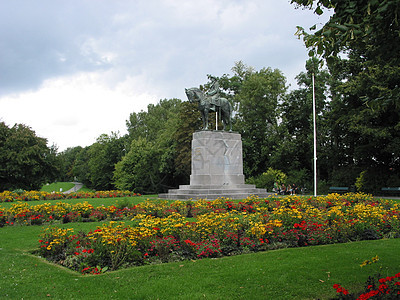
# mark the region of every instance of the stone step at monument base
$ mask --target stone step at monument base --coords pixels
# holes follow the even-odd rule
[[[252,195],[257,196],[260,198],[264,198],[269,196],[274,193],[269,193],[264,189],[257,189],[254,185],[244,184],[239,184],[241,185],[229,186],[203,185],[180,185],[178,189],[172,189],[167,192],[169,193],[159,194],[159,198],[165,199],[176,200],[186,200],[190,199],[194,200],[201,199],[214,200],[221,197],[235,199],[244,199]]]

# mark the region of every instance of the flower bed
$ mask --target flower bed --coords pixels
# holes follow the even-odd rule
[[[125,197],[139,196],[141,195],[128,191],[121,191],[114,190],[110,191],[84,192],[76,192],[67,194],[55,192],[54,193],[50,193],[42,191],[24,191],[23,193],[7,191],[0,192],[0,202],[30,201],[47,200],[77,199],[86,198],[102,198]]]
[[[268,198],[264,199],[250,198],[238,203],[223,199],[212,201],[183,202],[177,201],[171,204],[166,201],[146,201],[129,208],[118,209],[114,206],[96,208],[83,204],[79,207],[75,207],[65,214],[61,207],[53,210],[53,220],[62,215],[71,222],[80,220],[84,216],[89,219],[114,219],[89,232],[74,233],[55,227],[48,228],[40,238],[39,254],[49,260],[83,273],[99,273],[108,269],[114,270],[124,267],[143,264],[215,257],[287,247],[296,247],[343,242],[358,240],[400,237],[400,206],[386,200],[375,200],[371,196],[362,194],[348,194],[343,196],[332,194],[324,197],[309,197],[290,196],[283,198]],[[114,220],[130,219],[134,222],[130,225]],[[186,217],[196,217],[195,221]]]
[[[8,225],[40,225],[46,223],[92,222],[106,220],[127,220],[138,214],[143,213],[155,216],[169,214],[177,210],[172,208],[170,209],[167,208],[167,201],[146,201],[138,205],[130,207],[117,208],[116,205],[95,207],[87,202],[72,204],[61,202],[57,202],[56,204],[46,203],[31,206],[26,202],[19,202],[12,204],[10,208],[4,208],[0,207],[0,227]]]
[[[334,284],[333,287],[337,293],[337,299],[355,299],[359,300],[376,299],[400,299],[400,273],[398,273],[393,276],[389,276],[381,278],[377,275],[378,276],[369,277],[367,281],[365,286],[365,290],[360,294],[350,294],[349,291],[338,284]]]

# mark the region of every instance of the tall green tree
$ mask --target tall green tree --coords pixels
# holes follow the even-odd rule
[[[162,149],[157,148],[155,144],[140,136],[138,139],[133,139],[130,147],[130,151],[116,164],[113,178],[115,186],[119,189],[126,190],[130,190],[138,193],[149,194],[156,193],[162,190],[160,186],[162,177],[160,170],[160,162],[162,154]]]
[[[176,130],[173,137],[176,143],[175,150],[175,159],[174,163],[177,181],[181,184],[189,184],[189,182],[191,171],[191,145],[193,134],[196,130],[196,129],[201,128],[202,124],[200,114],[195,103],[191,103],[188,101],[186,101],[181,104],[178,116],[178,121]]]
[[[302,72],[296,77],[299,88],[291,91],[284,97],[281,104],[282,118],[280,125],[281,129],[281,140],[272,156],[273,166],[289,173],[293,170],[306,169],[308,174],[312,174],[313,170],[313,142],[314,138],[313,133],[313,89],[312,76],[314,75],[317,122],[317,129],[318,153],[320,157],[318,161],[320,168],[317,174],[322,175],[322,179],[327,179],[324,157],[324,146],[329,135],[329,130],[326,123],[325,114],[329,111],[330,89],[330,75],[327,69],[320,69],[319,61],[315,58],[311,58],[306,63],[306,72]]]
[[[67,181],[74,181],[75,179],[74,173],[73,171],[76,161],[77,155],[82,151],[82,147],[80,146],[76,146],[78,147],[70,147],[58,154],[57,157],[60,161],[61,167],[60,176],[58,177],[58,181],[66,182]]]
[[[335,88],[336,92],[341,97],[334,97],[331,104],[331,110],[327,117],[330,125],[331,133],[330,143],[326,145],[327,152],[330,152],[330,161],[336,163],[331,167],[332,172],[330,176],[333,182],[345,182],[354,184],[357,177],[363,171],[365,175],[366,187],[365,191],[377,193],[382,186],[398,186],[400,182],[400,133],[400,112],[393,103],[385,106],[377,106],[373,109],[367,106],[359,94],[359,88],[350,83],[348,79],[358,73],[363,66],[358,63],[359,57],[350,55],[348,59],[338,59],[331,66],[332,74],[337,78],[341,79]]]
[[[177,99],[164,99],[159,101],[156,105],[152,104],[149,104],[146,111],[142,111],[138,113],[134,112],[130,114],[129,118],[126,122],[127,128],[129,135],[129,139],[136,139],[140,137],[145,138],[151,141],[155,140],[159,137],[160,133],[171,130],[175,129],[167,124],[168,121],[174,119],[178,111],[181,100]]]
[[[278,131],[278,121],[280,114],[278,104],[282,99],[286,92],[286,79],[279,69],[264,68],[259,71],[250,74],[243,82],[239,93],[235,96],[236,100],[239,104],[238,113],[235,117],[235,129],[241,133],[243,141],[243,149],[244,171],[246,176],[254,176],[262,173],[271,165],[270,156],[280,142]]]
[[[59,170],[59,165],[56,156],[56,147],[47,147],[47,140],[43,138],[36,136],[35,132],[29,127],[23,124],[16,124],[10,128],[3,122],[0,122],[0,190],[10,190],[17,189],[36,190],[40,189],[45,182],[52,181],[57,177]]]
[[[113,184],[113,173],[115,169],[115,165],[120,161],[124,154],[126,147],[124,138],[122,138],[116,133],[111,133],[111,135],[102,134],[94,144],[89,147],[88,154],[89,158],[88,162],[90,181],[90,187],[99,190],[111,190],[115,188]]]
[[[91,185],[90,175],[89,160],[89,152],[90,146],[89,146],[82,148],[77,154],[73,165],[72,172],[73,176],[77,178],[79,182],[83,182],[86,186],[90,187]]]
[[[275,164],[282,166],[276,161],[280,158],[274,158],[277,149],[282,142],[284,133],[278,123],[281,113],[279,104],[283,99],[286,92],[286,79],[282,73],[276,69],[267,68],[257,71],[252,67],[245,65],[242,61],[238,61],[231,70],[233,75],[225,74],[217,80],[222,90],[221,95],[229,99],[233,105],[233,126],[234,130],[240,132],[242,136],[244,164],[244,172],[246,177],[259,175],[269,167]]]
[[[332,90],[335,96],[332,98],[331,111],[327,116],[331,128],[330,140],[326,147],[332,165],[330,177],[332,182],[347,184],[354,183],[356,175],[362,173],[368,190],[376,192],[384,185],[398,186],[400,174],[398,149],[400,133],[399,128],[400,91],[399,87],[400,77],[400,28],[399,24],[400,4],[399,0],[351,0],[347,1],[331,0],[291,0],[297,5],[313,9],[318,15],[323,14],[325,8],[331,9],[333,14],[327,23],[320,29],[313,26],[310,33],[299,27],[298,35],[303,37],[305,44],[310,50],[310,55],[319,55],[327,61],[332,74],[337,80]]]
[[[227,98],[231,103],[233,108],[234,114],[238,112],[240,104],[239,99],[234,95],[238,95],[240,92],[244,81],[251,75],[255,73],[255,69],[251,66],[247,66],[243,61],[237,61],[231,69],[233,75],[225,74],[218,79],[221,89],[221,96]]]
[[[127,150],[127,154],[118,165],[114,175],[114,179],[115,183],[118,188],[129,187],[138,192],[160,192],[165,191],[180,184],[179,178],[183,175],[182,170],[177,170],[176,163],[177,150],[181,147],[177,139],[177,132],[180,122],[182,101],[178,99],[163,99],[157,105],[149,104],[146,111],[142,111],[138,113],[132,113],[127,123],[129,135],[130,145]],[[146,168],[137,166],[144,166],[149,163],[149,159],[151,159],[151,167]]]

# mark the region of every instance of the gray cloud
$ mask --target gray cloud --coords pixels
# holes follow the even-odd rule
[[[102,68],[109,67],[95,51],[86,42],[92,36],[101,35],[101,26],[103,12],[99,15],[95,14],[92,9],[83,3],[75,7],[73,2],[61,1],[20,1],[3,1],[0,13],[0,50],[1,54],[0,59],[0,89],[2,94],[37,88],[45,79],[57,76],[71,74],[80,71],[92,71]]]
[[[315,18],[310,22],[305,16],[312,17],[311,12],[296,10],[288,3],[281,1],[129,1],[62,1],[46,0],[40,1],[19,0],[15,1],[3,1],[0,16],[0,50],[2,54],[0,58],[0,89],[3,94],[38,88],[43,81],[49,78],[72,74],[76,72],[115,69],[116,79],[144,74],[156,85],[165,85],[168,91],[170,82],[185,83],[189,77],[196,83],[210,73],[218,75],[229,72],[235,61],[241,60],[257,68],[269,66],[289,70],[291,64],[298,60],[305,61],[305,49],[294,36],[295,25],[313,25]]]
[[[318,22],[324,23],[330,15],[324,15],[320,18],[305,10],[297,10],[286,0],[204,0],[200,1],[182,0],[116,0],[37,0],[0,1],[0,119],[11,125],[16,122],[30,125],[42,136],[59,145],[63,149],[69,146],[92,144],[101,133],[126,130],[125,122],[130,112],[144,110],[147,105],[164,98],[178,98],[185,100],[184,88],[197,86],[206,83],[208,74],[219,76],[230,73],[235,62],[240,60],[258,70],[264,67],[279,68],[287,78],[289,83],[294,83],[296,75],[303,71],[308,54],[302,42],[295,37],[296,24],[307,28]],[[55,101],[64,103],[61,112]]]

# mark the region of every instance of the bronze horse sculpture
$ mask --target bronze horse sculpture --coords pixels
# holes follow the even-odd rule
[[[225,132],[226,127],[229,126],[229,131],[232,131],[231,116],[232,111],[232,107],[229,101],[225,98],[219,98],[215,101],[211,98],[206,96],[206,94],[198,88],[193,88],[185,89],[185,92],[190,103],[199,102],[198,109],[200,110],[203,123],[203,130],[208,130],[208,118],[209,112],[219,111],[220,115],[220,119],[222,120],[223,125],[223,129]]]

